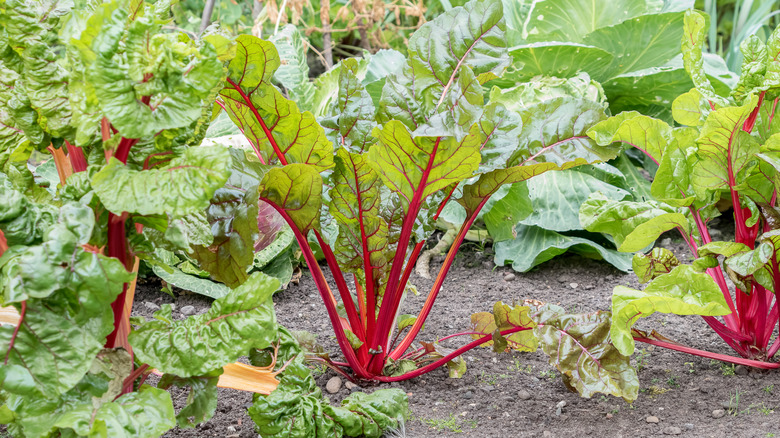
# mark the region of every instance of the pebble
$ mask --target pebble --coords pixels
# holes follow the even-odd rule
[[[577,284],[579,283],[573,282],[568,285],[573,289],[577,289],[579,285]]]
[[[355,384],[351,382],[348,381],[344,384],[346,388],[347,389],[351,391],[358,388],[358,385]]]
[[[609,413],[607,413],[606,416],[607,419],[609,419],[613,418],[613,414]]]
[[[692,430],[695,429],[695,425],[692,423],[685,423],[683,426],[684,428],[688,430]]]
[[[560,416],[564,407],[568,404],[567,403],[564,399],[564,401],[561,401],[556,404],[556,416]]]
[[[517,397],[521,400],[527,400],[531,398],[531,393],[525,390],[521,390],[517,393]]]
[[[160,306],[152,302],[146,301],[144,304],[145,308],[150,311],[155,311],[160,310]]]
[[[742,365],[737,365],[734,371],[736,375],[738,375],[743,376],[748,374],[748,368]]]
[[[183,306],[180,311],[183,315],[188,316],[195,315],[196,311],[195,307],[191,305],[186,305],[188,306]]]
[[[682,431],[679,427],[673,426],[668,426],[670,427],[666,427],[663,431],[664,434],[669,435],[678,435],[682,433]]]
[[[544,437],[552,437],[553,435],[551,431],[544,431],[543,434]]]
[[[561,283],[565,283],[567,281],[567,277],[565,276],[559,276],[557,280]]]
[[[326,385],[326,389],[329,393],[334,394],[338,392],[341,388],[342,384],[342,379],[337,376],[335,376],[328,380],[328,381]]]
[[[176,304],[172,303],[170,305],[171,311],[175,311],[176,309]]]
[[[462,396],[463,399],[472,399],[474,395],[472,391],[466,391]]]
[[[712,417],[718,419],[716,418],[721,418],[725,416],[725,410],[722,409],[712,410]]]
[[[230,433],[234,433],[236,432],[236,428],[233,426],[231,425],[227,427],[227,431]]]
[[[646,422],[649,423],[659,423],[659,418],[655,416],[649,416],[646,418]]]
[[[508,274],[504,275],[503,279],[508,282],[514,280],[516,277],[517,276],[513,273],[506,273]]]
[[[669,238],[665,238],[660,241],[660,246],[663,247],[668,248],[671,244],[671,239]]]

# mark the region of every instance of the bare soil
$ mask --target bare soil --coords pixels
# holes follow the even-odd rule
[[[641,393],[632,405],[619,398],[599,395],[588,400],[568,391],[543,352],[495,355],[489,348],[478,348],[465,354],[469,369],[463,379],[450,379],[442,368],[414,380],[388,385],[400,387],[409,394],[410,416],[403,430],[391,436],[423,437],[548,437],[645,437],[663,435],[679,435],[689,437],[780,437],[780,372],[758,372],[638,343],[634,364],[640,367]],[[509,303],[530,298],[561,305],[571,311],[584,312],[609,309],[614,285],[639,286],[634,275],[621,273],[603,262],[570,256],[552,260],[525,274],[516,274],[508,268],[494,268],[489,247],[481,251],[464,248],[458,257],[419,339],[429,341],[467,329],[471,313],[491,310],[493,303],[500,300]],[[336,359],[336,342],[310,274],[305,272],[299,284],[277,293],[274,299],[279,322],[291,329],[312,331]],[[170,431],[165,437],[257,437],[246,411],[252,395],[230,390],[221,390],[216,417],[194,429]],[[700,318],[663,315],[642,320],[637,328],[655,329],[667,337],[693,347],[730,355],[730,350]],[[152,315],[146,303],[158,304],[175,301],[160,291],[154,279],[139,286],[135,307],[137,315]],[[403,313],[417,313],[433,282],[414,275],[411,280],[420,291],[420,296],[408,295]],[[181,293],[176,300],[176,316],[184,305],[193,305],[199,313],[207,310],[210,300],[195,295]],[[682,242],[664,238],[659,242],[679,255],[686,253]],[[343,385],[340,392],[329,396],[334,404],[350,393]],[[328,371],[317,378],[322,387],[334,374]],[[467,340],[455,338],[444,345],[456,347]],[[363,385],[360,390],[372,391],[386,385]],[[442,257],[432,259],[432,273],[442,262]],[[185,393],[175,393],[176,403],[182,403]]]

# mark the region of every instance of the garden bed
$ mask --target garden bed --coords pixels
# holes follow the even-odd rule
[[[549,436],[553,437],[606,436],[644,437],[668,434],[695,437],[780,437],[780,373],[758,372],[638,343],[633,364],[641,363],[639,374],[641,386],[639,398],[631,405],[618,398],[600,395],[587,400],[568,390],[542,352],[497,355],[485,347],[472,350],[465,355],[469,368],[463,379],[449,379],[444,368],[417,379],[391,384],[409,393],[410,417],[405,426],[405,436],[418,438],[446,436]],[[471,313],[491,310],[494,301],[512,302],[533,299],[557,304],[576,312],[609,309],[612,288],[617,285],[639,286],[633,274],[625,274],[601,262],[573,256],[553,260],[528,273],[519,275],[506,268],[494,268],[489,247],[482,251],[464,248],[456,261],[420,338],[427,341],[467,329]],[[279,323],[293,330],[303,330],[318,334],[318,341],[332,354],[337,354],[337,345],[310,274],[306,270],[299,282],[274,295]],[[252,421],[245,412],[252,395],[221,389],[216,416],[211,421],[189,430],[173,429],[165,437],[255,437]],[[730,355],[729,349],[700,318],[662,315],[641,321],[638,328],[654,328],[667,337],[691,346]],[[137,314],[149,316],[154,305],[175,301],[174,317],[181,318],[183,306],[193,306],[196,313],[207,311],[209,300],[187,293],[174,300],[159,291],[159,284],[152,280],[139,286],[135,308]],[[324,387],[334,372],[318,375],[317,381],[334,404],[350,393],[344,384],[337,394],[328,394]],[[425,297],[408,295],[403,312],[417,311]],[[679,255],[686,252],[682,244],[665,237],[659,242]],[[431,281],[412,275],[412,283],[422,291],[430,289]],[[444,345],[457,346],[466,339],[455,339]],[[442,258],[433,258],[432,268],[441,263]],[[387,385],[361,388],[370,391]],[[182,401],[182,395],[174,393],[174,400]]]

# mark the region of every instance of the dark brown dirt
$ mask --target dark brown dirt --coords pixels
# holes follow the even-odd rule
[[[403,430],[394,435],[419,438],[457,436],[480,437],[520,436],[525,437],[642,437],[677,434],[689,437],[780,437],[780,372],[761,373],[638,343],[634,363],[640,365],[641,393],[633,405],[609,395],[584,399],[566,389],[542,352],[496,355],[489,349],[478,348],[465,354],[469,369],[463,379],[450,379],[442,368],[415,380],[389,385],[403,388],[409,395],[411,416]],[[571,256],[551,261],[526,274],[517,274],[511,279],[509,268],[494,268],[490,254],[465,248],[457,259],[419,339],[428,341],[469,328],[469,314],[491,310],[494,301],[514,302],[529,298],[559,304],[569,310],[579,312],[609,309],[612,288],[617,285],[639,286],[633,274],[624,274],[601,262]],[[300,282],[274,296],[279,322],[294,330],[306,330],[319,335],[319,341],[336,357],[336,343],[311,276],[306,272]],[[172,430],[165,437],[256,437],[245,407],[251,400],[251,395],[222,389],[216,416],[194,430]],[[730,354],[728,347],[697,317],[659,316],[640,321],[639,328],[656,330],[674,340],[701,349]],[[173,302],[153,281],[140,286],[136,301],[137,314],[151,315],[144,302]],[[412,280],[421,294],[407,296],[403,313],[417,313],[432,282],[413,275]],[[177,298],[175,316],[183,305],[192,305],[203,313],[210,301],[194,295],[182,295]],[[663,238],[661,243],[679,255],[684,253],[683,242]],[[329,372],[317,377],[322,387],[333,374]],[[331,398],[334,402],[348,395],[344,388]],[[433,258],[432,272],[440,266],[442,258]],[[715,419],[712,411],[724,410],[726,415]],[[462,340],[455,339],[444,345],[457,347]],[[368,392],[383,386],[364,387]],[[185,394],[174,394],[179,403]]]

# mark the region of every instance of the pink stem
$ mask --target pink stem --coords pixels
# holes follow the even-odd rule
[[[392,359],[397,360],[411,344],[421,329],[425,321],[429,315],[435,300],[440,290],[446,276],[465,237],[468,230],[472,225],[481,209],[487,201],[489,197],[485,197],[480,203],[471,216],[462,226],[448,253],[432,288],[421,311],[411,329],[404,338],[399,346],[390,353]]]
[[[451,353],[436,361],[430,364],[403,375],[399,376],[375,376],[375,380],[386,382],[393,382],[406,380],[423,375],[445,364],[453,359],[470,350],[493,339],[492,335],[486,335],[463,346],[457,349]],[[531,329],[531,327],[514,327],[514,328],[502,331],[500,335],[505,336],[518,332]]]
[[[19,330],[22,325],[24,321],[25,316],[27,307],[26,300],[21,302],[21,308],[19,321],[14,329],[13,333],[10,340],[8,349],[5,356],[4,365],[7,365],[10,357],[10,354],[13,349]]]
[[[267,198],[261,198],[259,199],[270,204],[285,220],[293,231],[299,246],[301,250],[325,305],[332,326],[340,348],[350,366],[357,375],[362,378],[372,378],[358,360],[356,355],[343,330],[332,294],[328,285],[304,234],[298,228],[286,210],[282,208]]]
[[[670,349],[703,357],[741,365],[764,369],[775,369],[780,368],[780,363],[773,363],[735,357],[717,353],[713,353],[669,342],[639,337],[634,337],[634,340],[637,341]]]

